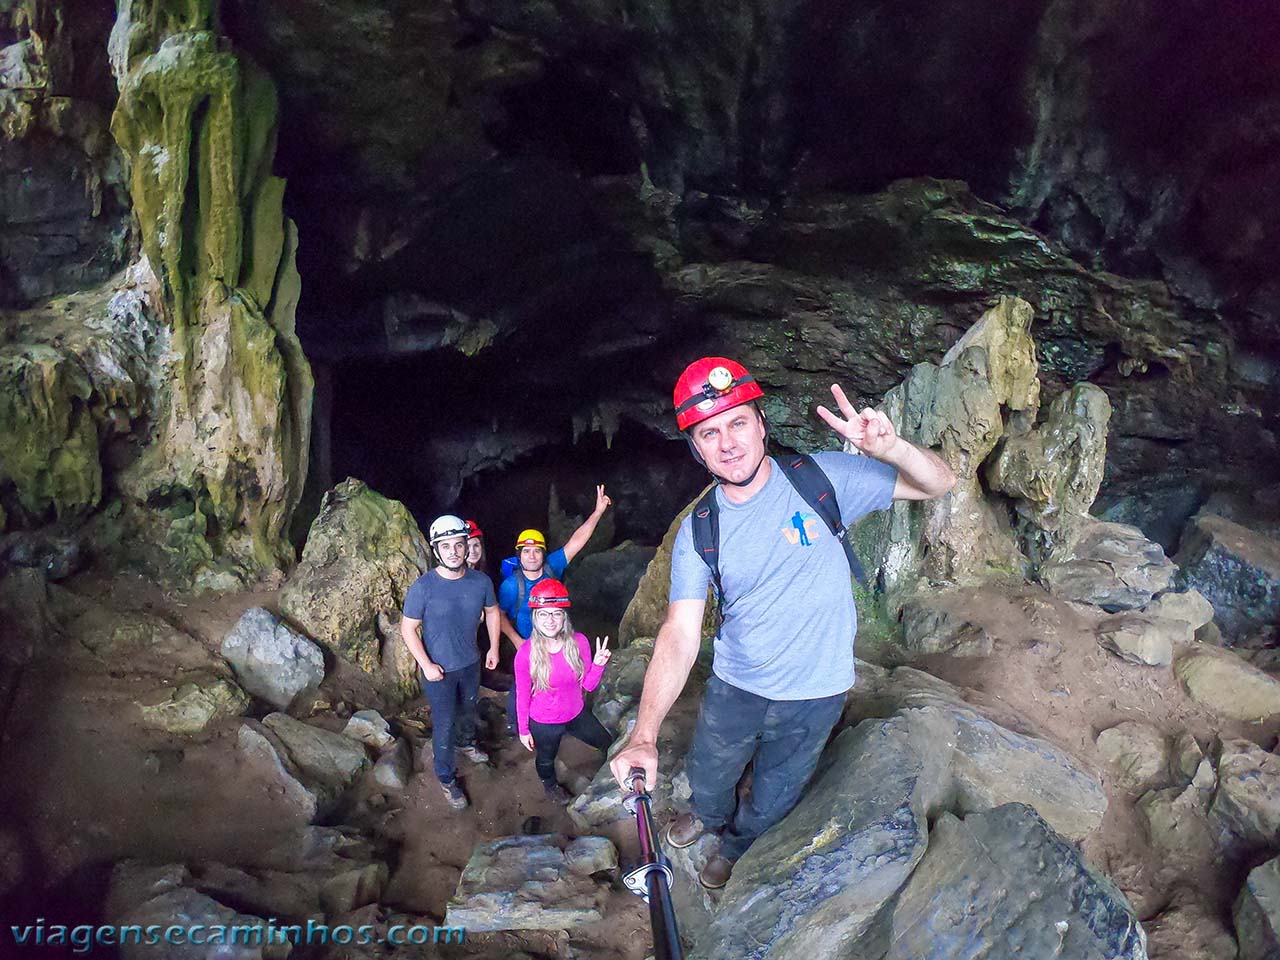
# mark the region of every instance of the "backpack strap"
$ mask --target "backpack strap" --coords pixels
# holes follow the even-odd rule
[[[783,464],[786,477],[799,494],[824,522],[833,535],[839,539],[846,555],[853,576],[864,589],[869,589],[865,573],[847,536],[847,530],[841,520],[840,511],[834,488],[829,478],[813,458],[806,454],[797,454],[786,459]]]
[[[718,561],[719,549],[718,507],[715,495],[716,489],[713,485],[696,504],[692,513],[692,532],[695,550],[699,556],[710,569],[717,603],[723,606],[723,592]]]
[[[523,569],[517,569],[514,575],[517,580],[517,602],[516,609],[517,613],[525,606],[528,587],[528,582]]]

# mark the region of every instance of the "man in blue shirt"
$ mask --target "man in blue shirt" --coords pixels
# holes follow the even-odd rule
[[[455,725],[461,741],[460,752],[474,763],[487,762],[488,756],[475,745],[475,716],[481,664],[475,639],[476,624],[483,614],[490,641],[484,665],[492,670],[498,663],[499,615],[490,578],[466,566],[468,530],[463,520],[449,514],[436,519],[429,528],[429,542],[437,563],[410,586],[406,594],[401,622],[401,637],[420,668],[423,691],[431,706],[434,765],[446,802],[454,809],[464,809],[469,802],[457,781],[455,758]]]
[[[539,530],[529,529],[522,531],[517,540],[519,567],[501,583],[498,593],[498,603],[501,613],[501,631],[518,650],[533,631],[531,614],[526,601],[533,586],[545,578],[562,579],[565,569],[586,545],[611,502],[602,485],[598,485],[595,509],[573,533],[563,547],[547,553],[545,536]],[[508,698],[508,731],[515,734],[515,693],[514,686]]]

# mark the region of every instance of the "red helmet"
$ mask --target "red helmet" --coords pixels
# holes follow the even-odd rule
[[[558,580],[550,578],[546,578],[535,584],[530,590],[527,602],[528,607],[532,610],[555,608],[570,608],[571,604],[568,591],[564,584]]]
[[[468,538],[483,538],[483,533],[474,520],[464,520],[468,530]]]
[[[677,380],[673,394],[677,426],[682,431],[721,412],[763,397],[762,388],[741,364],[723,357],[704,357],[690,364]]]

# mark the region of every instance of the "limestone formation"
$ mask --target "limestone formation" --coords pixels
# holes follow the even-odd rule
[[[1280,712],[1280,681],[1247,663],[1233,652],[1201,645],[1177,659],[1174,666],[1175,673],[1185,686],[1190,696],[1218,713],[1241,720],[1260,720]]]
[[[1233,914],[1239,945],[1239,960],[1270,960],[1280,954],[1280,858],[1274,858],[1250,871],[1246,882],[1235,902]]]
[[[1040,386],[1030,326],[1033,314],[1029,303],[1004,297],[949,349],[939,364],[917,364],[904,382],[884,396],[883,408],[905,439],[938,450],[957,475],[957,485],[946,498],[918,503],[896,502],[887,521],[873,516],[854,532],[855,543],[879,562],[891,612],[899,606],[892,598],[907,594],[921,577],[958,583],[975,582],[997,574],[1021,573],[1025,563],[1008,528],[985,497],[978,475],[983,464],[1007,431],[1023,432],[1032,426],[1039,406]]]
[[[175,689],[153,702],[139,702],[142,720],[146,725],[172,734],[191,735],[201,733],[217,719],[237,716],[245,712],[249,705],[248,697],[236,685],[225,679],[206,677],[185,681]]]
[[[1113,883],[1090,866],[1077,847],[1056,834],[1029,806],[1008,803],[990,811],[958,817],[945,812],[934,825],[925,853],[875,937],[888,943],[883,954],[867,952],[884,960],[913,960],[920,957],[954,960],[982,955],[1055,957],[1080,959],[1147,960],[1146,938],[1131,905]]]
[[[1246,740],[1227,739],[1223,741],[1217,768],[1219,782],[1209,810],[1210,820],[1251,849],[1274,847],[1280,837],[1280,757]]]
[[[246,611],[222,642],[221,653],[232,665],[244,689],[278,709],[286,709],[294,697],[306,689],[317,687],[324,677],[324,665],[322,653],[314,643],[296,633],[265,608],[255,607]]]
[[[1107,804],[1102,789],[1067,756],[1048,744],[1007,731],[969,709],[934,704],[901,710],[887,719],[866,721],[841,733],[829,748],[816,779],[793,812],[753,844],[735,868],[734,876],[710,922],[707,957],[789,956],[798,951],[818,956],[867,935],[880,911],[916,867],[928,842],[928,822],[942,811],[978,812],[1010,803],[1028,803],[1069,839],[1080,839],[1098,825]]]
[[[626,711],[638,701],[643,688],[644,677],[652,656],[653,639],[637,638],[614,654],[593,698],[592,711],[607,727],[616,727]]]
[[[1088,515],[1102,482],[1108,424],[1112,409],[1106,394],[1096,385],[1081,383],[1058,395],[1049,406],[1043,422],[1028,432],[1007,437],[985,471],[989,487],[1015,498],[1017,511],[1023,519],[1022,550],[1037,564],[1070,550],[1089,520]]]
[[[1275,625],[1280,618],[1280,542],[1222,517],[1202,514],[1193,521],[1178,553],[1181,583],[1198,590],[1214,607],[1216,622],[1228,644],[1276,645]]]
[[[348,479],[327,493],[309,533],[300,564],[287,581],[280,595],[281,611],[306,634],[374,678],[388,696],[400,700],[418,693],[417,667],[399,637],[398,622],[407,588],[431,566],[428,545],[412,516],[401,503],[384,498],[358,480]]]
[[[229,561],[226,573],[243,578],[289,565],[294,560],[286,529],[306,478],[312,375],[293,328],[299,280],[294,263],[296,232],[282,215],[283,181],[272,175],[276,120],[276,89],[265,73],[220,37],[214,5],[203,2],[181,11],[160,0],[122,0],[110,42],[111,62],[120,89],[111,129],[131,163],[131,194],[147,262],[156,275],[155,299],[162,307],[170,331],[165,408],[153,411],[157,434],[121,483],[136,505],[178,496],[190,505],[192,522],[179,532],[208,562]]]
[[[1195,637],[1189,625],[1182,621],[1147,616],[1139,612],[1127,611],[1104,620],[1098,625],[1097,634],[1100,644],[1130,662],[1159,666],[1167,666],[1172,663],[1175,644],[1189,644]]]
[[[342,732],[346,736],[379,750],[391,744],[395,739],[390,732],[389,723],[374,710],[361,710],[355,712],[348,720]]]
[[[598,853],[588,854],[584,846],[566,848],[565,839],[550,835],[504,837],[483,843],[474,850],[446,910],[445,926],[464,926],[469,933],[503,930],[564,930],[601,920],[605,889],[589,875],[595,870],[574,870],[572,866],[591,867],[608,861]]]
[[[691,512],[701,494],[681,511],[671,523],[655,555],[650,561],[623,615],[619,629],[619,642],[624,646],[637,637],[655,637],[666,616],[669,596],[672,549],[681,523]],[[709,599],[703,622],[704,641],[713,635],[716,628],[714,602]]]
[[[1065,599],[1097,605],[1111,612],[1145,607],[1155,595],[1168,587],[1177,569],[1165,556],[1161,547],[1147,539],[1137,528],[1106,522],[1095,522],[1086,525],[1069,552],[1054,559],[1039,570],[1039,577],[1051,593]]]

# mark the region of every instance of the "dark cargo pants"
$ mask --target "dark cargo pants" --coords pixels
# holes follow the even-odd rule
[[[787,815],[794,808],[812,776],[821,753],[845,705],[845,693],[813,700],[783,701],[772,700],[743,691],[713,676],[709,681],[702,701],[687,764],[693,812],[710,831],[723,828],[721,853],[730,860],[737,860],[756,838]],[[748,763],[754,760],[753,777],[750,793],[738,805],[735,788]]]

